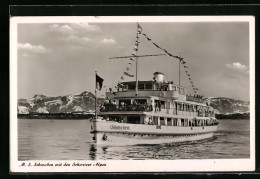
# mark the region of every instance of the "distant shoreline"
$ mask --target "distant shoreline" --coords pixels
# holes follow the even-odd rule
[[[45,113],[47,114],[41,113],[35,113],[33,114],[17,114],[18,119],[58,119],[56,120],[62,119],[67,120],[65,119],[71,120],[69,119],[87,120],[95,115],[93,114],[87,114],[69,113]],[[236,113],[232,114],[216,114],[216,118],[219,120],[223,120],[227,119],[236,120],[236,119],[241,120],[249,120],[250,118],[250,113]]]
[[[245,120],[249,120],[250,118],[250,113],[235,113],[231,114],[216,114],[216,118],[219,119],[224,119],[222,120],[227,119],[238,119],[242,120],[241,119]]]
[[[39,113],[41,114],[19,114],[17,115],[18,119],[47,119],[64,120],[72,120],[70,119],[79,120],[87,120],[95,115],[91,114],[80,114],[68,113],[70,114],[64,113],[49,113],[45,114]]]

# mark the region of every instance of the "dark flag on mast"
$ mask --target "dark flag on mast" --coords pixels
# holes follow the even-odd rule
[[[103,79],[96,74],[96,88],[99,90],[103,89],[102,88],[104,79]]]

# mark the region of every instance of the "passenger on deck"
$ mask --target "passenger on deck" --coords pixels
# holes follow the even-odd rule
[[[161,111],[161,102],[159,102],[158,105],[159,111]]]
[[[100,109],[101,112],[103,112],[107,109],[106,108],[103,104]]]
[[[149,111],[153,111],[153,100],[151,100],[151,102],[149,106]]]
[[[149,118],[149,123],[147,124],[152,125],[153,125],[153,122],[150,116]]]
[[[158,102],[155,102],[155,112],[159,111]]]

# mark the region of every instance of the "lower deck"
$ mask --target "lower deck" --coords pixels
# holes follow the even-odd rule
[[[172,134],[176,135],[189,134],[202,133],[213,132],[217,130],[217,125],[205,126],[180,126],[166,125],[146,124],[137,124],[123,123],[112,121],[108,121],[100,119],[97,119],[93,120],[91,128],[93,133],[101,132],[118,133],[139,134],[148,134],[153,135],[151,134],[162,135],[172,135]]]
[[[154,116],[136,116],[132,115],[132,116],[127,115],[127,116],[112,116],[102,118],[94,119],[91,126],[91,131],[94,135],[93,139],[94,139],[97,144],[106,145],[124,145],[147,144],[156,144],[176,142],[182,142],[187,141],[200,140],[212,137],[218,126],[217,123],[207,123],[207,119],[194,120],[184,119],[169,118],[162,117],[162,118]],[[154,121],[149,121],[149,117],[150,120],[154,119]]]
[[[132,124],[143,124],[148,125],[167,126],[180,126],[184,127],[197,126],[213,126],[218,125],[218,121],[213,117],[196,117],[176,116],[163,116],[147,114],[143,114],[115,114],[103,115],[102,118],[103,120],[111,122],[123,123]]]

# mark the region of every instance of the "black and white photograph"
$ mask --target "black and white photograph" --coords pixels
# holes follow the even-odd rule
[[[250,16],[146,16],[87,16],[73,17],[10,17],[10,95],[10,148],[11,172],[160,172],[239,171],[253,171],[255,167],[255,60],[254,17]]]

